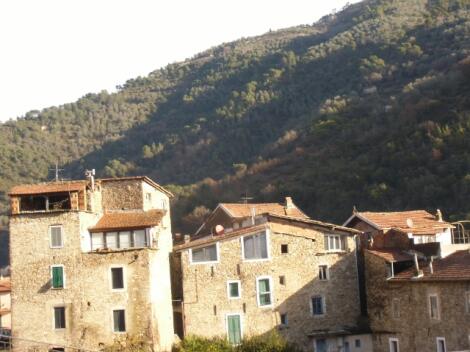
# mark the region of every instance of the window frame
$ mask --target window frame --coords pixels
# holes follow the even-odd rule
[[[271,276],[263,275],[265,276],[260,276],[256,277],[256,292],[257,304],[259,308],[272,308],[274,304],[274,296],[273,292],[274,290],[272,277]],[[262,280],[268,280],[269,284],[269,292],[268,290],[270,297],[270,304],[268,305],[261,305],[260,298],[259,281],[261,281]]]
[[[126,267],[123,265],[115,264],[117,265],[111,265],[109,268],[109,276],[110,290],[114,292],[122,292],[127,290],[126,273]],[[123,288],[113,288],[113,277],[112,270],[114,269],[118,269],[118,268],[122,269],[122,274]]]
[[[228,280],[227,283],[227,296],[229,300],[234,300],[241,299],[242,295],[241,286],[241,281],[239,280]],[[232,297],[230,293],[230,284],[234,284],[235,282],[238,286],[238,296],[236,297]]]
[[[54,225],[50,225],[49,228],[49,234],[50,248],[52,249],[56,249],[63,248],[64,246],[64,228],[62,224],[56,224]],[[53,246],[52,239],[52,228],[60,228],[61,230],[61,245],[59,246]]]
[[[441,319],[440,308],[440,304],[439,297],[437,293],[433,293],[428,295],[428,302],[429,318],[432,320],[439,320]],[[435,317],[433,317],[432,307],[432,303],[431,298],[432,298],[435,297],[436,299],[436,310],[437,316]]]
[[[194,265],[215,264],[219,263],[220,259],[220,246],[219,242],[218,242],[204,246],[200,246],[195,248],[190,248],[189,251],[189,259],[190,265]],[[216,247],[216,253],[217,259],[214,261],[193,262],[193,250],[195,250],[213,246],[214,244]]]
[[[447,352],[447,347],[445,337],[436,337],[436,351],[439,352],[440,352],[439,349],[439,342],[443,342],[444,344],[444,352]]]
[[[115,307],[111,309],[111,329],[112,333],[117,334],[126,334],[127,332],[127,313],[125,308],[123,307]],[[114,314],[115,311],[123,311],[124,313],[124,331],[115,331],[115,327]]]
[[[52,322],[53,330],[57,330],[62,331],[66,329],[67,327],[67,323],[66,310],[67,310],[65,305],[55,305],[52,310],[53,314],[52,315]],[[56,325],[56,309],[58,309],[61,308],[63,309],[63,315],[64,327],[61,327],[57,328]]]
[[[326,316],[326,300],[324,295],[318,294],[319,295],[314,295],[310,296],[309,305],[310,303],[310,312],[312,317],[318,318]],[[315,314],[314,310],[313,299],[316,298],[321,298],[322,308],[322,314]]]
[[[143,228],[129,229],[124,229],[111,231],[89,232],[90,236],[90,252],[99,251],[117,251],[133,249],[150,248],[152,242],[151,227],[147,227]],[[135,233],[137,231],[144,231],[145,235],[145,239],[146,245],[142,247],[143,246],[136,246]],[[121,247],[121,239],[120,234],[125,232],[129,232],[129,247]],[[97,234],[101,234],[103,246],[98,248],[94,248],[93,243],[93,236],[99,235]],[[107,242],[108,234],[115,233],[116,244],[116,248],[112,248],[108,247],[108,240]]]
[[[318,275],[319,281],[329,281],[330,279],[330,273],[329,266],[326,264],[321,264],[319,265],[318,266]],[[325,278],[322,278],[321,272],[322,274],[322,268],[325,268],[324,272],[325,274]]]
[[[324,246],[327,253],[341,253],[346,252],[347,248],[347,236],[342,235],[338,234],[325,234],[324,237],[324,242],[325,240]],[[330,238],[338,238],[339,242],[340,248],[335,248],[331,249],[330,246]],[[335,243],[335,241],[332,242]]]
[[[240,237],[242,253],[242,261],[245,262],[256,262],[267,261],[271,260],[271,255],[270,236],[270,232],[269,228],[265,228],[263,231],[258,231],[254,233],[247,234]],[[267,256],[266,258],[262,258],[246,259],[245,256],[245,249],[244,240],[246,237],[250,237],[262,234],[264,230],[264,232],[266,239],[266,246]]]
[[[67,288],[66,287],[66,281],[65,266],[62,264],[54,264],[50,266],[50,273],[51,285],[51,289],[55,290],[59,290]],[[62,287],[54,287],[53,267],[54,269],[55,267],[59,267],[62,268]]]
[[[400,352],[400,350],[399,339],[395,337],[391,338],[389,338],[389,351],[391,352],[395,352],[392,349],[392,345],[395,341],[396,342],[397,350],[395,351]]]

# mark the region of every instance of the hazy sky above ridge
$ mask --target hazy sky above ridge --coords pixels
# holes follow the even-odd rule
[[[0,2],[0,122],[23,115],[28,111],[71,102],[88,93],[104,90],[114,91],[116,86],[131,78],[144,75],[169,63],[183,60],[213,46],[244,37],[263,34],[268,31],[303,24],[311,24],[334,9],[340,10],[348,1],[340,0],[250,0],[200,0],[196,1],[184,0],[155,1],[140,0],[15,0]]]

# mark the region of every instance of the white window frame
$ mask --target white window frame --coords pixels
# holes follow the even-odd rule
[[[256,290],[257,304],[259,308],[272,308],[274,304],[274,296],[273,292],[274,290],[273,281],[271,276],[265,276],[267,275],[263,276],[256,277]],[[269,281],[269,285],[270,289],[269,294],[270,292],[270,304],[268,305],[262,305],[261,306],[260,301],[259,281],[267,279],[270,280]]]
[[[50,248],[55,249],[64,247],[64,230],[63,225],[59,224],[55,224],[57,225],[50,225],[49,228],[49,234]],[[53,246],[52,243],[52,228],[60,228],[61,230],[61,245],[59,246]]]
[[[436,340],[436,351],[439,352],[439,342],[442,341],[444,342],[444,352],[448,352],[447,351],[446,341],[444,337],[437,337]]]
[[[245,259],[245,255],[244,240],[245,237],[250,237],[258,234],[262,231],[258,231],[254,233],[248,234],[245,235],[240,237],[242,252],[242,261],[245,262],[256,262],[267,261],[271,260],[271,255],[270,234],[270,230],[269,228],[265,228],[266,241],[267,257],[268,258],[247,259]]]
[[[342,253],[346,251],[346,245],[347,237],[342,235],[336,234],[325,234],[323,239],[327,241],[327,248],[326,252],[331,253]],[[337,237],[338,237],[340,245],[340,246],[339,250],[338,248],[331,249],[330,246],[330,237],[336,238]],[[343,247],[345,248],[340,248]]]
[[[242,295],[241,288],[241,281],[239,280],[228,280],[227,283],[227,296],[229,300],[234,300],[241,299]],[[235,283],[238,285],[238,297],[231,297],[230,294],[230,284],[232,284]]]
[[[217,242],[215,243],[216,247],[216,252],[217,260],[213,261],[195,262],[193,262],[193,258],[192,254],[193,248],[190,248],[189,251],[189,256],[190,264],[193,265],[215,264],[219,263],[220,259],[220,246],[219,242]],[[194,249],[194,250],[212,246],[214,245],[214,243],[203,246],[199,246],[195,248]]]
[[[441,319],[440,308],[440,302],[438,294],[434,293],[428,295],[428,306],[429,318],[432,320],[439,320]],[[436,301],[437,317],[433,317],[432,314],[432,308],[431,301],[431,297],[436,297]]]
[[[310,312],[312,317],[319,318],[326,316],[326,299],[324,295],[318,294],[319,295],[314,295],[310,296],[309,302],[310,308]],[[322,301],[322,314],[314,314],[314,309],[312,301],[313,297],[314,299],[316,297],[321,297]]]
[[[233,316],[239,316],[240,320],[240,330],[241,338],[243,341],[244,332],[244,328],[243,314],[241,313],[236,312],[232,313],[229,313],[225,314],[224,321],[225,329],[226,333],[227,341],[229,341],[229,334],[228,317]]]
[[[52,308],[52,329],[55,331],[62,331],[66,330],[68,325],[67,322],[67,307],[64,305],[60,305],[54,305]],[[55,320],[55,308],[64,308],[64,316],[65,328],[56,328],[55,325],[56,321]]]
[[[66,277],[65,266],[62,264],[54,264],[50,266],[50,269],[51,289],[56,290],[61,290],[66,288]],[[63,281],[63,287],[59,288],[54,288],[53,285],[53,268],[55,267],[62,267]]]
[[[330,279],[330,269],[328,265],[326,264],[321,264],[319,265],[318,266],[318,275],[319,281],[329,281]],[[320,271],[321,273],[321,267],[325,267],[325,273],[326,277],[325,278],[321,278]]]
[[[125,266],[117,264],[118,265],[111,265],[108,272],[109,284],[110,290],[114,292],[120,292],[127,291],[127,283],[126,276],[127,278],[126,271],[127,271]],[[115,289],[113,288],[113,284],[112,269],[114,269],[115,268],[120,268],[122,269],[123,279],[123,288]]]
[[[117,306],[119,307],[113,307],[111,310],[111,332],[114,334],[127,334],[128,330],[128,316],[126,308],[122,306]],[[125,331],[115,331],[114,328],[114,311],[116,310],[122,310],[124,311],[124,315]]]
[[[397,352],[401,352],[400,351],[399,339],[397,338],[389,338],[389,350],[390,352],[394,351],[392,349],[392,343],[395,342],[396,342],[397,346]]]

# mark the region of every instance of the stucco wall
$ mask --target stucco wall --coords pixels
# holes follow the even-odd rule
[[[359,303],[354,241],[351,235],[347,240],[349,251],[343,253],[326,253],[324,249],[324,234],[311,228],[274,223],[270,223],[270,260],[251,262],[242,260],[241,239],[237,238],[219,242],[219,262],[215,264],[189,264],[189,250],[182,251],[182,263],[186,333],[207,336],[226,336],[226,315],[232,313],[241,313],[243,336],[260,335],[279,328],[280,333],[305,348],[311,349],[312,340],[306,336],[316,329],[333,329],[343,326],[356,326],[359,313]],[[257,306],[256,278],[261,276],[271,276],[273,285],[273,306],[268,308]],[[314,295],[324,295],[326,302],[326,314],[321,317],[312,317],[309,299]],[[241,280],[241,299],[227,299],[227,280]],[[318,281],[318,265],[328,265],[330,269],[330,281]],[[285,312],[288,317],[288,327],[280,327],[280,316]],[[281,244],[288,244],[289,254],[281,254]],[[280,285],[280,276],[284,276],[286,284]],[[291,235],[302,234],[308,238]]]

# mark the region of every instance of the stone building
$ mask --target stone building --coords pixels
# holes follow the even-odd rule
[[[174,247],[180,261],[182,278],[181,307],[185,335],[223,336],[236,345],[242,338],[278,331],[289,340],[310,351],[371,351],[371,338],[360,324],[360,316],[356,262],[356,237],[359,231],[310,219],[293,205],[289,197],[284,205],[275,203],[267,205],[255,204],[219,205],[195,236]]]
[[[10,292],[11,292],[10,278],[6,277],[4,278],[0,278],[0,328],[11,329],[11,296]]]
[[[366,250],[366,277],[368,309],[371,327],[374,333],[374,351],[381,352],[418,351],[423,352],[470,351],[470,254],[468,250],[460,250],[444,258],[430,259],[422,256],[415,264],[414,252],[389,249]],[[395,267],[395,272],[390,272],[390,266]]]
[[[12,302],[12,330],[15,350],[26,349],[26,340],[36,342],[39,349],[70,347],[95,350],[118,341],[123,343],[134,339],[141,340],[151,345],[155,351],[170,351],[173,340],[173,323],[170,282],[169,255],[172,249],[172,243],[169,201],[170,193],[147,177],[133,177],[95,180],[91,177],[85,181],[69,181],[17,186],[10,191],[11,205],[10,223]]]

